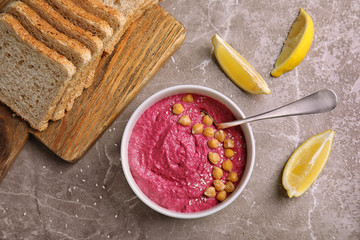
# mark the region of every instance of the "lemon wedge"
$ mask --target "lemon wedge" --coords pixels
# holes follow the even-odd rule
[[[292,26],[287,38],[284,43],[283,49],[276,62],[274,68],[271,72],[272,77],[278,77],[284,73],[289,71],[293,69],[304,59],[310,48],[313,39],[314,33],[314,25],[312,20],[310,16],[301,8],[298,16]]]
[[[245,91],[254,94],[270,94],[271,91],[266,83],[262,78],[250,64],[237,52],[219,36],[220,35],[215,34],[212,39],[212,43],[214,47],[215,56],[219,64],[228,77],[239,87]]]
[[[331,150],[335,132],[329,129],[325,131],[310,138],[303,143],[296,149],[287,162],[283,172],[282,179],[282,183],[284,187],[287,191],[287,193],[290,198],[294,196],[297,197],[301,196],[312,184],[317,178],[321,172],[325,165],[329,157]]]

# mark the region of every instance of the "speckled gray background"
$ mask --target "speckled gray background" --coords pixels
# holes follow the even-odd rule
[[[192,1],[168,0],[160,4],[188,28],[185,42],[100,139],[96,143],[80,162],[73,164],[63,162],[33,138],[29,140],[13,166],[0,185],[0,239],[360,239],[360,118],[359,114],[360,94],[360,4],[359,0],[257,1]],[[120,147],[122,133],[127,121],[136,107],[148,97],[159,90],[176,84],[197,84],[216,89],[229,97],[249,116],[290,102],[322,88],[333,88],[339,96],[338,107],[331,113],[258,122],[252,124],[256,142],[256,162],[252,177],[245,190],[235,202],[217,214],[197,220],[179,220],[163,216],[150,209],[135,196],[126,182],[121,168]],[[306,139],[329,128],[336,131],[333,149],[329,160],[317,181],[302,197],[288,199],[281,185],[282,170],[288,158],[297,146]],[[212,56],[211,36],[218,33],[252,64],[267,82],[272,91],[271,95],[265,96],[250,95],[238,89],[220,70]],[[276,79],[269,75],[292,23],[296,17],[300,7],[304,8],[313,19],[315,26],[315,35],[312,47],[304,61],[294,70]]]

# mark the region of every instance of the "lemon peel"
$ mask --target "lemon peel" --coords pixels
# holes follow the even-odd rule
[[[300,145],[294,152],[290,157],[285,166],[282,177],[282,182],[283,186],[287,191],[289,198],[294,196],[299,197],[306,192],[306,191],[313,183],[317,178],[321,172],[325,165],[329,157],[332,147],[335,132],[330,129],[318,134],[313,136]]]
[[[270,94],[271,92],[267,84],[263,79],[249,63],[236,51],[217,34],[215,34],[212,39],[212,43],[214,47],[214,53],[217,60],[219,64],[222,69],[231,80],[239,87],[245,91],[254,94]]]
[[[289,71],[293,69],[300,64],[307,54],[311,46],[313,40],[314,34],[314,25],[312,20],[310,16],[301,8],[295,22],[294,22],[286,40],[285,39],[284,45],[280,54],[271,73],[272,77],[279,77],[284,73]]]

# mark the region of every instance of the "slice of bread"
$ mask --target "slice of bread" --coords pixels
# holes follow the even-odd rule
[[[64,18],[59,12],[54,10],[45,0],[21,0],[33,9],[40,16],[55,28],[59,31],[65,34],[70,37],[75,39],[80,42],[91,51],[92,55],[97,55],[102,53],[103,49],[103,44],[102,40],[98,37],[78,26],[73,24],[69,21]]]
[[[48,125],[48,121],[51,117],[57,103],[61,97],[72,77],[75,74],[76,68],[71,62],[64,57],[34,38],[20,23],[17,19],[8,14],[0,14],[0,101],[4,103],[24,119],[29,122],[32,127],[37,130],[42,131],[46,129]]]
[[[86,11],[80,7],[70,0],[44,0],[49,4],[56,10],[61,13],[64,18],[84,29],[101,38],[105,46],[112,36],[113,34],[113,30],[107,22],[101,19]]]
[[[77,41],[58,31],[49,24],[44,20],[33,10],[29,6],[24,3],[20,1],[15,1],[6,6],[5,12],[10,14],[16,17],[25,28],[29,32],[38,40],[42,42],[50,48],[55,50],[62,55],[64,55],[67,59],[71,60],[78,70],[82,67],[86,65],[91,59],[91,52],[84,45]]]
[[[56,120],[60,119],[64,116],[66,108],[70,109],[72,108],[71,99],[81,95],[83,88],[80,87],[83,83],[82,79],[86,78],[88,73],[93,66],[89,65],[91,58],[91,54],[90,50],[86,48],[79,42],[59,32],[39,16],[37,13],[24,3],[16,0],[8,5],[5,11],[16,16],[23,26],[38,40],[42,42],[50,48],[55,50],[73,62],[73,64],[77,67],[77,71],[56,107],[52,120]]]
[[[88,68],[91,69],[80,78],[81,81],[75,87],[74,91],[72,92],[67,91],[67,95],[62,98],[57,107],[54,113],[53,120],[57,120],[62,118],[65,114],[65,107],[66,111],[70,111],[73,105],[75,99],[80,96],[84,88],[89,87],[92,83],[95,70],[99,63],[101,56],[103,52],[103,43],[101,39],[90,32],[85,30],[79,26],[75,25],[66,19],[57,11],[53,8],[44,0],[21,0],[31,7],[34,11],[55,28],[66,35],[79,41],[90,50],[92,55],[92,59]]]
[[[111,53],[113,50],[115,45],[117,44],[121,37],[124,32],[123,29],[124,26],[126,21],[125,17],[118,11],[111,7],[105,5],[99,0],[73,0],[74,2],[75,3],[87,11],[109,23],[109,25],[113,28],[114,32],[113,35],[105,48],[106,53]]]

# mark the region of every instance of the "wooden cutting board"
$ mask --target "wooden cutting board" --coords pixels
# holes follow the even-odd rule
[[[0,181],[2,180],[26,142],[28,134],[32,134],[51,150],[61,158],[69,162],[74,162],[80,159],[83,155],[120,114],[142,88],[154,75],[168,59],[180,46],[185,38],[185,27],[159,6],[157,4],[149,10],[128,29],[111,55],[103,57],[96,71],[94,83],[76,101],[72,110],[61,120],[50,123],[48,129],[42,132],[38,132],[30,128],[27,123],[18,117],[14,117],[12,111],[0,103]]]

